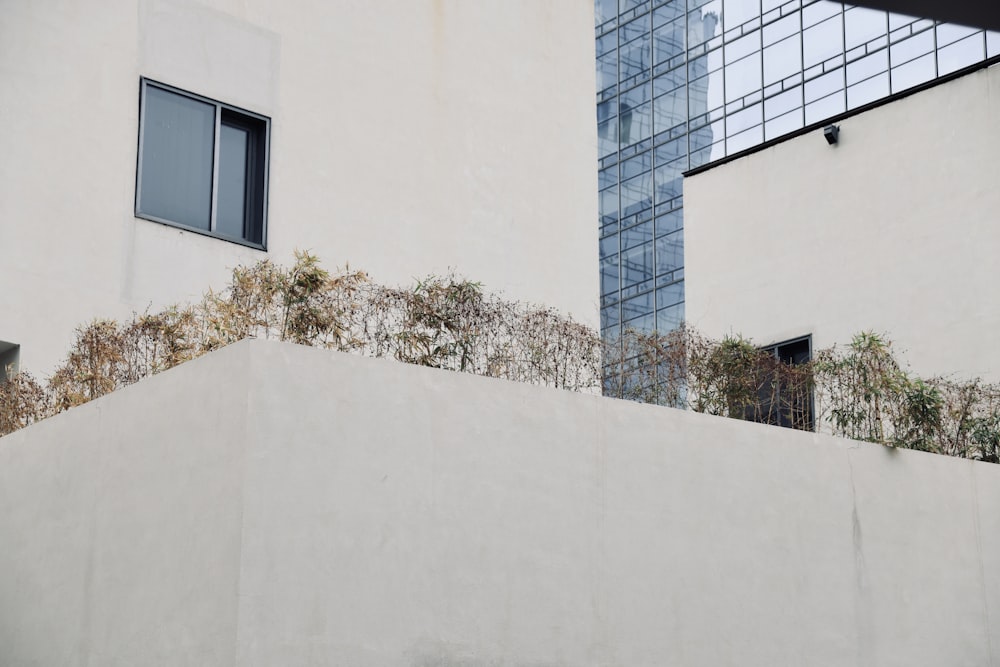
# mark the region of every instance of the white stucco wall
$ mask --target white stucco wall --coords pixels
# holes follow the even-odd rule
[[[660,408],[274,343],[247,340],[0,440],[0,665],[311,665],[466,667],[493,665],[647,667],[667,665],[1000,666],[1000,467]]]
[[[133,311],[199,297],[207,287],[222,284],[233,266],[262,259],[265,253],[133,217],[140,79],[141,75],[272,118],[268,257],[287,262],[296,248],[312,250],[331,268],[349,263],[382,282],[399,285],[450,268],[509,296],[550,305],[592,325],[597,324],[596,149],[592,0],[381,0],[377,1],[161,0],[1,0],[0,11],[0,250],[0,339],[22,344],[22,367],[44,374],[65,352],[74,326],[96,317],[123,317]]]
[[[1000,243],[1000,125],[1000,67],[994,66],[839,122],[841,139],[836,147],[828,146],[820,131],[801,136],[685,179],[685,231],[686,311],[689,322],[710,335],[738,332],[764,344],[812,333],[817,347],[848,343],[854,333],[869,329],[888,333],[916,372],[1000,380],[1000,350],[990,342],[1000,327],[1000,263],[994,259]]]

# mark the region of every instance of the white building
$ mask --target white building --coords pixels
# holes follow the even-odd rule
[[[1000,642],[1000,513],[1000,467],[661,408],[263,341],[244,341],[0,439],[0,665],[410,665],[414,667],[742,665],[996,665]],[[594,326],[597,318],[593,89],[591,0],[420,0],[275,3],[258,0],[104,0],[98,3],[0,1],[0,248],[0,354],[42,374],[57,362],[78,323],[191,298],[224,280],[231,266],[308,248],[332,265],[349,262],[390,283],[453,267],[513,297],[551,304]],[[819,346],[843,339],[859,325],[888,329],[910,351],[917,370],[961,370],[973,340],[994,322],[991,213],[1000,209],[992,173],[998,69],[991,69],[840,121],[840,144],[832,148],[814,131],[696,175],[687,181],[689,319],[711,335],[737,329],[763,343],[808,334]]]
[[[44,375],[65,355],[75,326],[99,317],[117,317],[197,297],[225,280],[232,267],[266,258],[288,262],[294,249],[309,249],[331,267],[348,264],[387,284],[401,284],[451,268],[506,295],[555,307],[590,325],[597,326],[596,200],[592,4],[590,0],[447,1],[425,0],[271,2],[264,0],[102,0],[95,2],[10,0],[3,2],[0,24],[0,237],[0,355],[8,362],[20,355],[20,367]]]
[[[1000,512],[1000,466],[651,406],[275,342],[248,339],[0,439],[0,665],[89,665],[412,667],[661,667],[665,665],[996,666],[1000,641]]]
[[[1000,183],[997,169],[1000,141],[996,120],[1000,113],[1000,67],[993,66],[833,121],[839,128],[838,143],[828,144],[820,127],[685,177],[687,304],[687,321],[710,336],[740,333],[763,345],[811,335],[814,349],[847,343],[861,329],[887,333],[917,374],[1000,380],[1000,350],[988,342],[1000,327],[1000,266],[995,257],[1000,241]]]

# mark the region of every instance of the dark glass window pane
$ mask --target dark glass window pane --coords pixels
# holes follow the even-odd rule
[[[648,5],[648,0],[621,0],[619,9],[619,13],[624,13],[629,10],[644,4]]]
[[[621,204],[623,216],[631,215],[650,208],[652,196],[652,173],[645,173],[621,184]]]
[[[609,33],[596,38],[596,45],[597,53],[599,56],[613,50],[617,45],[617,41],[615,33]]]
[[[655,240],[656,252],[657,273],[662,274],[669,271],[672,271],[683,266],[683,231],[679,231]]]
[[[690,12],[688,15],[688,48],[698,45],[714,37],[717,33],[721,33],[721,27],[719,24],[719,16],[720,12],[705,8]]]
[[[618,181],[618,176],[617,165],[613,165],[610,167],[600,170],[599,175],[599,188],[602,189],[614,186]]]
[[[625,180],[646,172],[650,171],[652,166],[652,157],[650,152],[646,152],[621,163],[621,179]]]
[[[682,211],[678,209],[657,217],[655,221],[657,235],[661,236],[665,234],[681,228],[682,224]]]
[[[656,168],[655,173],[656,203],[661,205],[682,194],[682,174],[687,167],[687,159],[681,159],[663,166]]]
[[[657,311],[657,330],[661,332],[667,332],[678,328],[684,319],[684,303],[680,303]]]
[[[617,118],[614,118],[598,123],[598,140],[599,156],[603,158],[615,152],[618,148],[618,129],[619,122]]]
[[[619,144],[624,147],[651,137],[652,106],[649,102],[633,107],[629,105],[627,96],[621,96],[618,127],[619,133]]]
[[[683,16],[685,9],[685,5],[683,1],[679,0],[674,0],[654,10],[653,15],[653,25],[654,29],[670,21],[672,21]]]
[[[687,146],[687,139],[684,135],[658,147],[655,152],[655,163],[658,167],[662,164],[676,160],[686,156]]]
[[[595,5],[595,22],[597,26],[613,18],[617,15],[617,0],[596,0]]]
[[[632,298],[622,302],[622,319],[626,321],[634,320],[635,318],[645,316],[653,312],[653,292],[648,293]]]
[[[636,285],[652,278],[653,274],[653,243],[648,243],[631,249],[622,253],[621,257],[622,273],[622,281],[624,286]]]
[[[601,323],[602,329],[606,329],[612,326],[617,326],[620,322],[620,309],[617,304],[606,307],[601,310]]]
[[[625,44],[630,41],[639,37],[648,35],[650,28],[650,14],[646,14],[626,24],[619,29],[619,39],[621,44]]]
[[[206,230],[210,227],[212,189],[212,169],[214,146],[215,106],[148,85],[146,89],[142,144],[141,180],[139,209],[142,213],[166,220]]]
[[[623,45],[620,49],[620,77],[623,80],[636,75],[649,69],[651,62],[651,52],[649,35],[647,34],[627,44]]]
[[[656,293],[656,304],[659,309],[665,308],[683,301],[684,295],[683,282],[677,282],[657,288]]]
[[[653,222],[650,220],[621,232],[622,239],[621,243],[623,251],[642,244],[653,240]]]
[[[610,257],[616,256],[619,252],[619,238],[617,234],[612,235],[600,240],[599,247],[600,258],[603,260]]]
[[[244,238],[247,186],[247,162],[249,143],[248,132],[244,129],[222,124],[220,131],[220,140],[216,231],[221,234],[237,238]]]
[[[619,271],[618,267],[619,255],[612,255],[601,260],[601,294],[605,295],[619,290]]]
[[[687,99],[687,89],[682,86],[653,100],[654,116],[654,133],[663,132],[684,123],[687,119],[688,108]]]
[[[603,90],[612,86],[616,85],[618,78],[618,56],[616,51],[612,51],[596,59],[596,70],[598,85],[598,90]]]
[[[683,21],[676,21],[656,29],[654,33],[654,62],[658,64],[683,53],[685,32]]]
[[[616,186],[600,192],[599,197],[600,214],[602,223],[603,224],[617,220],[619,211],[618,188]]]
[[[658,96],[677,87],[685,84],[687,80],[686,74],[687,70],[685,66],[681,66],[658,75],[653,81],[653,95]]]

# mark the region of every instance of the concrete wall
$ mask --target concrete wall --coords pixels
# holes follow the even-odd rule
[[[286,4],[264,0],[0,0],[0,221],[0,339],[21,343],[23,368],[46,373],[67,348],[73,327],[96,317],[127,316],[131,311],[199,297],[208,286],[223,283],[231,267],[264,258],[289,261],[295,248],[312,249],[330,268],[348,263],[391,285],[452,268],[512,297],[551,305],[595,326],[597,322],[597,277],[593,0],[378,0],[304,0]],[[268,254],[133,217],[141,75],[272,117]]]
[[[1000,666],[1000,467],[689,413],[273,343],[246,341],[0,440],[0,663],[7,665],[243,665],[582,666],[741,665]]]
[[[840,122],[840,144],[829,147],[818,130],[685,179],[686,312],[690,322],[711,336],[737,331],[762,344],[812,333],[818,347],[849,342],[853,334],[868,328],[889,333],[917,372],[1000,379],[1000,347],[990,344],[991,333],[1000,329],[1000,264],[994,258],[1000,240],[1000,190],[995,163],[1000,152],[1000,67],[988,68]]]

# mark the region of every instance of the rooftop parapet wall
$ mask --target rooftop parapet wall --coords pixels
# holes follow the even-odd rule
[[[245,341],[0,439],[0,664],[12,664],[549,665],[999,665],[1000,661],[1000,467],[653,407],[276,343]]]

